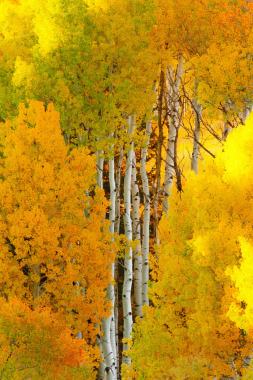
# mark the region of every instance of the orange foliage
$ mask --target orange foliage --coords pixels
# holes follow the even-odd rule
[[[0,363],[0,368],[1,378],[21,378],[18,376],[32,376],[37,379],[39,375],[44,376],[48,379],[60,379],[68,373],[68,379],[75,378],[70,375],[73,368],[77,368],[76,374],[80,375],[84,373],[83,367],[92,374],[92,360],[84,350],[85,343],[82,339],[77,340],[71,336],[71,331],[66,326],[65,322],[60,316],[55,314],[48,308],[38,308],[34,310],[17,298],[13,298],[8,302],[2,302],[0,306],[0,342],[1,346]]]
[[[15,297],[28,305],[32,314],[45,307],[50,309],[50,319],[54,313],[75,333],[82,331],[84,340],[90,344],[89,353],[96,359],[97,349],[92,347],[99,329],[98,324],[108,311],[108,303],[105,296],[105,290],[110,280],[110,265],[113,259],[114,252],[107,224],[104,220],[106,204],[102,190],[94,191],[95,183],[95,162],[86,149],[81,149],[69,151],[61,134],[58,114],[50,104],[45,112],[43,104],[39,102],[30,102],[29,108],[21,105],[18,117],[12,122],[8,121],[1,127],[4,134],[0,175],[2,179],[0,183],[1,200],[0,223],[1,236],[0,241],[1,250],[0,265],[0,295],[7,300]],[[75,347],[70,345],[65,332],[60,335],[65,341],[64,345],[68,348],[66,356],[61,360],[67,364],[77,362]],[[91,189],[94,195],[88,195]]]

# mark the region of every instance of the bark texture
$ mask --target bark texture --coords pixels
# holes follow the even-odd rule
[[[133,320],[132,315],[131,293],[132,287],[133,276],[132,257],[132,249],[130,246],[127,253],[126,251],[124,262],[124,276],[122,297],[123,309],[123,336],[124,340],[131,338]],[[131,188],[132,166],[133,157],[134,149],[134,145],[131,141],[129,150],[127,156],[125,177],[124,180],[124,221],[125,235],[130,245],[132,241],[132,231],[131,208]],[[128,133],[130,138],[134,131],[135,127],[135,117],[130,115],[128,122]],[[130,358],[126,355],[123,355],[122,362],[126,364],[130,364],[131,362]],[[125,341],[123,344],[123,351],[127,351],[130,345]]]
[[[149,304],[148,292],[149,270],[149,252],[150,230],[150,197],[149,182],[146,167],[147,157],[150,138],[152,127],[151,121],[146,123],[146,138],[147,138],[145,147],[141,151],[141,163],[140,170],[142,183],[144,202],[143,229],[142,227],[142,302],[144,306]]]
[[[194,109],[195,115],[194,135],[193,144],[193,149],[191,163],[191,168],[196,174],[198,173],[199,153],[200,130],[201,120],[201,116],[202,108],[200,104],[198,103],[196,99],[194,99],[193,102]]]
[[[141,244],[141,236],[140,215],[139,211],[140,207],[140,197],[139,188],[137,180],[137,176],[136,159],[135,152],[133,152],[132,171],[132,212],[133,234],[133,239],[136,245],[133,252],[134,264],[134,316],[142,316],[142,267]]]
[[[178,66],[175,75],[172,67],[168,68],[167,73],[168,92],[167,97],[167,109],[168,117],[167,121],[168,127],[168,136],[166,152],[165,173],[164,189],[163,210],[164,213],[168,213],[169,207],[169,195],[170,197],[174,176],[179,176],[177,165],[176,144],[177,142],[178,132],[180,125],[180,101],[180,85],[183,73],[183,57],[179,56]],[[177,181],[181,179],[178,177]]]

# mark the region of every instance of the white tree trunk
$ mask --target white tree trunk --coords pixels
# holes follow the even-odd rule
[[[101,378],[108,380],[116,380],[117,378],[115,362],[114,355],[111,342],[111,331],[110,333],[111,323],[112,318],[111,316],[102,320],[102,327],[103,335],[101,340],[103,353],[104,363],[104,376]],[[109,299],[110,296],[111,298],[110,290],[108,289],[107,294]],[[108,287],[110,288],[111,286]]]
[[[102,151],[97,151],[96,154],[97,172],[97,184],[102,190],[103,188],[103,175],[104,157],[104,152]]]
[[[115,229],[116,206],[116,194],[115,171],[115,165],[114,158],[109,160],[109,172],[110,194],[110,211],[109,215],[110,223],[110,232],[114,235]],[[112,309],[111,322],[110,331],[111,343],[113,354],[115,377],[113,378],[117,379],[117,370],[118,372],[117,359],[118,354],[117,351],[118,347],[116,343],[116,335],[115,314],[114,310],[115,306],[115,288],[113,284],[111,284],[111,293]],[[113,278],[115,281],[115,265],[113,262],[112,269]]]
[[[112,306],[110,315],[108,318],[104,318],[102,322],[102,328],[103,332],[102,341],[103,355],[105,363],[105,371],[107,380],[117,380],[117,368],[116,355],[117,357],[116,348],[115,330],[114,311],[115,300],[114,285],[109,283],[107,290],[107,297],[110,302]],[[115,216],[116,194],[115,178],[114,169],[114,158],[109,160],[109,173],[110,195],[110,209],[109,213],[110,227],[110,232],[114,233]],[[114,265],[113,263],[111,268],[112,272],[112,277],[114,280]]]
[[[121,149],[116,167],[116,173],[115,177],[116,183],[116,208],[115,213],[116,211],[115,222],[115,232],[119,234],[120,232],[120,225],[121,217],[120,213],[121,197],[121,170],[123,158],[123,149]]]
[[[103,170],[104,162],[103,151],[97,151],[96,154],[96,158],[97,178],[97,184],[99,188],[103,189]],[[98,380],[105,380],[106,372],[106,367],[105,358],[103,352],[104,351],[103,342],[104,338],[101,336],[97,338],[97,343],[100,349],[101,356],[101,360],[98,371]],[[102,323],[102,330],[104,329],[103,322]]]
[[[137,243],[133,253],[134,259],[134,312],[135,316],[142,316],[142,267],[141,244],[141,235],[140,216],[139,212],[140,204],[140,199],[139,188],[137,180],[137,176],[136,159],[135,152],[133,152],[132,171],[132,212],[133,234],[133,240]]]
[[[124,152],[123,154],[123,149],[120,149],[120,153],[116,164],[115,177],[116,192],[115,217],[115,222],[114,229],[115,233],[120,234],[121,210],[121,170],[123,158]],[[114,287],[115,295],[114,317],[115,331],[116,356],[116,365],[118,372],[119,376],[120,361],[119,354],[119,337],[118,324],[119,300],[118,277],[119,276],[118,271],[118,260],[116,257],[115,264],[114,273],[115,283]]]
[[[193,100],[193,103],[195,115],[194,137],[193,144],[193,148],[191,164],[191,168],[197,175],[198,171],[199,151],[200,129],[200,124],[202,108],[200,104],[195,100]]]
[[[130,246],[127,253],[126,251],[124,262],[124,271],[123,292],[122,296],[123,310],[123,338],[128,339],[131,337],[133,320],[132,315],[131,294],[133,274],[132,263],[132,249]],[[131,179],[132,171],[133,149],[133,143],[132,141],[127,156],[125,177],[124,180],[124,218],[125,236],[131,245],[132,239],[132,231],[131,208]],[[130,116],[128,122],[129,124],[128,131],[130,138],[133,133],[135,126],[135,118],[132,116]],[[123,354],[123,363],[130,364],[131,362],[130,358],[126,355]],[[129,345],[126,341],[123,344],[123,351],[127,351],[129,349]]]
[[[180,118],[179,115],[180,108],[179,99],[179,90],[182,77],[183,73],[183,57],[180,55],[175,80],[174,77],[172,68],[168,68],[168,81],[169,91],[167,99],[167,108],[169,111],[170,116],[168,122],[169,131],[168,132],[168,138],[166,152],[165,172],[164,191],[163,208],[163,212],[168,213],[169,207],[169,203],[168,199],[171,193],[172,186],[175,173],[175,146],[177,134],[179,127]]]
[[[144,202],[144,214],[143,218],[142,241],[142,302],[144,306],[149,304],[148,290],[149,272],[149,250],[150,228],[150,199],[149,182],[147,173],[146,168],[147,155],[152,126],[151,122],[146,122],[146,133],[147,139],[145,147],[141,149],[141,163],[140,170],[143,190]]]

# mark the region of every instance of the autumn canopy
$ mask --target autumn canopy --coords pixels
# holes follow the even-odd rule
[[[253,112],[253,3],[245,0],[43,0],[0,0],[0,380],[226,380],[253,380]]]

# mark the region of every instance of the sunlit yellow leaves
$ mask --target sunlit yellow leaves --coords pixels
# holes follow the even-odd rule
[[[12,40],[16,38],[20,39],[21,35],[25,33],[27,26],[27,22],[31,14],[29,8],[23,8],[22,1],[17,3],[13,1],[7,0],[2,0],[0,6],[0,25],[1,31],[6,39],[15,43],[16,42]],[[15,24],[13,24],[14,18],[15,20]],[[12,23],[9,21],[12,20]]]
[[[38,38],[38,43],[39,49],[42,55],[46,55],[51,51],[57,48],[63,40],[63,34],[61,29],[57,23],[57,16],[60,10],[60,4],[59,0],[48,0],[41,3],[39,3],[36,1],[32,1],[32,5],[35,16],[34,19],[34,30]]]
[[[238,128],[232,131],[228,139],[224,152],[222,156],[225,163],[225,178],[238,186],[250,186],[250,180],[253,175],[253,169],[252,165],[253,155],[252,147],[253,139],[253,113],[251,113],[246,122],[246,125]]]
[[[234,376],[230,363],[232,357],[237,368],[243,370],[242,359],[251,353],[253,341],[252,329],[253,325],[253,277],[252,273],[253,257],[252,171],[253,165],[252,154],[253,148],[252,133],[253,119],[251,114],[245,125],[232,132],[224,146],[218,153],[216,159],[207,159],[203,162],[202,171],[197,175],[188,175],[183,194],[178,194],[175,190],[172,195],[169,215],[162,218],[159,228],[160,245],[157,249],[159,265],[155,267],[157,281],[152,285],[151,292],[153,306],[147,309],[145,319],[137,321],[131,354],[134,369],[138,375],[150,380],[154,378],[161,379],[206,379],[224,376]],[[145,366],[145,357],[150,357],[150,363]],[[163,345],[162,354],[156,350]]]
[[[22,0],[17,3],[14,3],[7,0],[0,4],[0,14],[1,28],[4,34],[5,38],[10,39],[16,37],[20,38],[30,23],[30,29],[32,29],[37,37],[39,49],[42,55],[48,54],[49,52],[58,47],[59,43],[63,41],[63,37],[61,29],[57,23],[57,16],[60,11],[60,1],[58,0],[38,2],[33,0]],[[10,20],[12,18],[12,25],[11,27]],[[22,23],[20,20],[24,18]]]
[[[238,301],[237,303],[233,302],[230,306],[228,313],[229,318],[237,324],[241,328],[247,330],[252,329],[253,323],[253,276],[252,272],[253,260],[253,245],[248,241],[244,238],[239,238],[240,243],[242,255],[242,259],[240,261],[240,266],[231,268],[227,270],[228,275],[230,276],[234,283],[237,290],[235,296]]]
[[[28,88],[31,86],[33,78],[34,71],[33,66],[32,64],[29,64],[23,60],[18,56],[15,63],[15,70],[12,79],[13,84],[16,86],[22,85],[22,84],[27,86]]]

